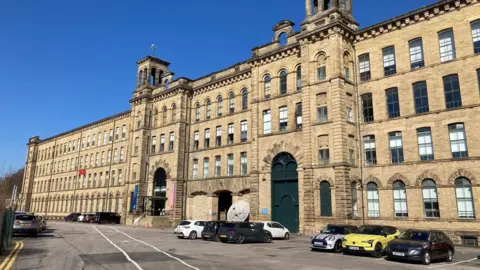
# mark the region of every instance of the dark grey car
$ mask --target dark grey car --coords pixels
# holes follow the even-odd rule
[[[252,242],[269,243],[273,240],[272,234],[268,231],[263,229],[263,224],[250,222],[226,222],[220,227],[217,236],[221,242],[233,242],[239,244],[246,242]]]

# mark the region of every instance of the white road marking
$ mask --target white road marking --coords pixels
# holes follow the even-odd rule
[[[446,266],[450,266],[464,263],[476,260],[479,260],[476,258],[474,258],[469,260],[459,261],[454,263],[448,264],[437,265],[429,267],[429,268],[433,268]]]
[[[133,240],[134,240],[148,246],[165,255],[178,261],[184,265],[192,269],[196,270],[200,270],[200,269],[191,265],[186,262],[159,249],[154,246],[143,241],[137,239],[115,228],[111,227],[110,228],[115,230],[121,233]]]
[[[129,261],[133,264],[135,265],[138,270],[144,270],[138,263],[130,258],[128,254],[114,243],[101,232],[98,230],[96,226],[93,226],[98,233],[104,237],[107,241],[124,254],[124,255],[127,259]]]

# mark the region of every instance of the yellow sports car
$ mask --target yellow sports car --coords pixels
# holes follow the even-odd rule
[[[389,242],[394,239],[397,238],[400,233],[396,228],[391,226],[371,225],[365,225],[358,228],[357,232],[345,236],[342,240],[342,246],[344,253],[357,253],[370,254],[376,257],[381,257],[384,253],[386,247]]]

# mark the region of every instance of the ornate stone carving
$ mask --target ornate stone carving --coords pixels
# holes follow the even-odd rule
[[[262,167],[262,171],[270,171],[271,169],[273,158],[280,153],[285,152],[290,153],[295,159],[297,163],[298,167],[300,167],[303,163],[303,155],[301,152],[301,148],[298,146],[290,142],[281,141],[280,143],[275,143],[272,148],[267,151],[267,155],[263,158],[264,164]]]
[[[476,185],[477,183],[476,179],[474,175],[468,171],[464,169],[459,169],[452,173],[448,179],[448,185],[455,185],[455,180],[460,177],[464,177],[471,181],[472,186],[473,185]]]
[[[373,183],[377,184],[378,188],[381,188],[382,186],[381,181],[376,177],[372,175],[368,176],[365,180],[364,183],[367,184],[370,182],[375,182]]]
[[[331,188],[335,187],[334,182],[331,177],[325,176],[320,176],[319,178],[318,176],[314,182],[315,189],[319,189],[322,182],[327,182],[329,183]]]
[[[431,179],[435,181],[437,185],[442,184],[439,177],[435,174],[429,171],[424,171],[422,174],[417,177],[415,185],[417,187],[421,187],[423,180],[427,179]]]
[[[162,168],[165,170],[167,179],[171,179],[171,170],[169,164],[165,161],[161,159],[154,162],[156,163],[152,164],[151,163],[151,167],[149,171],[149,176],[153,179],[155,173],[158,168]]]
[[[395,173],[392,177],[389,178],[387,187],[391,187],[396,180],[400,180],[404,182],[406,186],[410,186],[410,182],[409,182],[408,178],[407,178],[403,175],[399,173]]]

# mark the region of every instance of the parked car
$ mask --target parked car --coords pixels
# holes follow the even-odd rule
[[[191,239],[197,239],[201,234],[207,222],[203,221],[193,220],[185,220],[180,222],[178,226],[176,228],[174,234],[179,238],[183,238],[187,237]]]
[[[272,234],[267,230],[263,229],[263,225],[258,223],[248,222],[228,222],[223,224],[220,228],[218,232],[218,236],[221,242],[234,242],[238,244],[241,244],[245,242],[253,242],[270,243],[273,238]]]
[[[281,224],[277,222],[273,221],[266,221],[262,222],[258,222],[263,226],[262,228],[270,232],[273,238],[280,239],[289,239],[290,235],[290,233],[288,229]]]
[[[38,221],[39,222],[41,226],[41,230],[45,230],[47,225],[45,224],[47,223],[46,218],[40,215],[37,215],[35,216]]]
[[[227,221],[211,221],[207,222],[203,229],[202,233],[201,231],[201,236],[203,240],[212,240],[219,241],[217,235],[219,228]]]
[[[13,226],[13,233],[16,234],[26,233],[28,235],[36,237],[37,235],[41,230],[41,224],[34,215],[28,214],[16,214]]]
[[[428,266],[432,260],[444,259],[448,262],[452,262],[455,250],[453,242],[450,239],[446,234],[440,231],[428,230],[417,230],[413,229],[411,230],[407,230],[401,234],[398,238],[389,243],[386,249],[386,256],[390,259],[396,259],[418,261]]]
[[[121,220],[121,216],[117,213],[109,212],[97,212],[95,215],[95,221],[93,221],[94,223],[103,224],[120,224]]]
[[[72,213],[68,214],[68,215],[64,217],[64,219],[66,222],[70,221],[74,222],[72,221],[77,221],[78,217],[78,216],[82,215],[79,213]]]
[[[85,214],[81,214],[77,217],[77,221],[80,222],[84,222]]]
[[[382,256],[388,243],[401,233],[396,228],[391,226],[373,225],[365,225],[359,227],[356,233],[352,233],[345,236],[342,240],[342,248],[344,253],[357,253],[370,254],[377,258]]]
[[[85,214],[85,216],[83,222],[86,223],[95,223],[97,219],[97,218],[96,214]]]
[[[311,239],[310,247],[312,251],[319,250],[332,250],[337,253],[342,252],[342,239],[347,235],[351,233],[355,233],[358,228],[356,226],[344,225],[334,225],[328,224],[325,229],[320,232],[321,233],[316,235]]]

